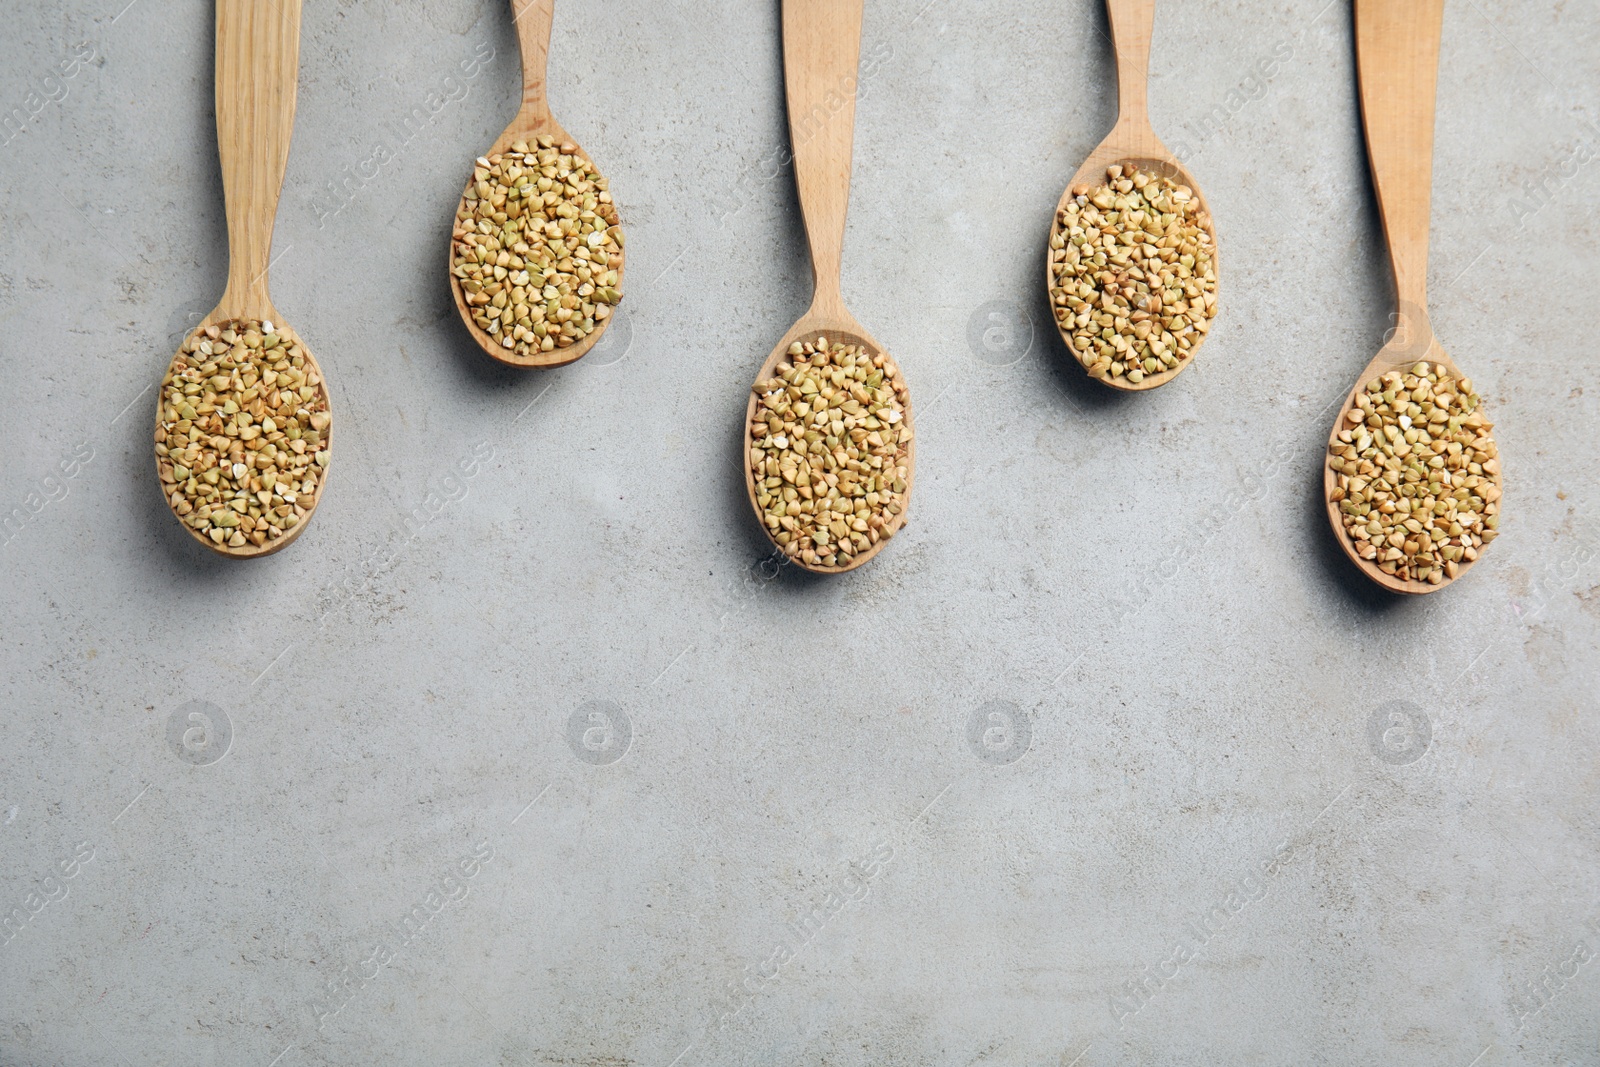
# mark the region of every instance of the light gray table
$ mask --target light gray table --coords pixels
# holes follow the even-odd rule
[[[148,435],[154,385],[185,327],[219,295],[226,251],[211,109],[211,5],[198,0],[27,1],[3,15],[0,104],[27,120],[0,145],[0,492],[6,514],[0,642],[0,908],[22,919],[0,947],[0,1065],[142,1065],[1389,1064],[1483,1067],[1600,1063],[1600,821],[1595,703],[1600,674],[1600,365],[1595,358],[1598,18],[1587,3],[1452,0],[1444,33],[1434,192],[1433,315],[1444,345],[1483,386],[1506,462],[1505,535],[1459,588],[1403,604],[1376,595],[1338,553],[1321,515],[1319,462],[1332,408],[1380,342],[1392,298],[1360,139],[1348,3],[1163,3],[1153,48],[1152,117],[1204,185],[1221,235],[1223,311],[1195,369],[1156,394],[1117,398],[1082,379],[1048,327],[1039,270],[1052,205],[1115,111],[1105,19],[1095,0],[875,0],[868,6],[844,288],[852,308],[904,364],[918,406],[919,474],[907,532],[865,570],[831,582],[771,572],[739,478],[739,422],[752,374],[809,294],[790,172],[772,164],[785,138],[776,4],[621,1],[559,8],[550,70],[554,108],[612,179],[630,240],[624,318],[586,361],[552,374],[508,374],[474,352],[448,300],[442,260],[465,166],[515,110],[518,56],[501,1],[307,3],[296,137],[278,223],[274,297],[329,372],[339,432],[328,494],[307,534],[285,554],[244,567],[208,557],[184,537],[155,494]]]

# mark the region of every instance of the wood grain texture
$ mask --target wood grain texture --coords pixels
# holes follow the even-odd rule
[[[514,28],[517,34],[522,65],[523,85],[522,103],[516,118],[504,133],[494,150],[502,150],[515,140],[546,133],[566,139],[566,133],[555,120],[549,109],[547,90],[548,57],[556,0],[511,0]]]
[[[1155,15],[1155,0],[1108,0],[1107,9],[1116,61],[1119,109],[1117,125],[1126,126],[1134,136],[1142,129],[1150,129],[1148,114],[1148,78],[1149,58]]]
[[[853,161],[854,118],[864,0],[792,0],[783,4],[783,43],[786,98],[796,186],[809,245],[814,279],[813,312],[847,316],[839,288]]]
[[[1360,102],[1369,160],[1396,289],[1397,305],[1391,337],[1358,377],[1330,430],[1329,447],[1334,444],[1358,392],[1372,379],[1393,370],[1403,370],[1420,361],[1442,364],[1455,378],[1464,376],[1433,333],[1427,309],[1427,268],[1430,231],[1432,157],[1437,73],[1445,0],[1355,0],[1355,24]],[[1460,564],[1456,578],[1436,584],[1394,578],[1357,555],[1353,543],[1344,532],[1338,505],[1330,499],[1338,478],[1324,455],[1324,500],[1336,540],[1359,570],[1379,586],[1396,593],[1425,594],[1454,584],[1481,560],[1489,545],[1480,549],[1479,559]],[[1503,489],[1501,473],[1491,475],[1497,488]]]
[[[1107,168],[1114,165],[1132,166],[1189,187],[1198,201],[1211,240],[1213,269],[1217,274],[1218,298],[1221,294],[1220,256],[1211,212],[1199,185],[1160,140],[1149,121],[1147,92],[1149,55],[1155,14],[1155,0],[1106,0],[1116,60],[1118,88],[1118,117],[1112,130],[1088,157],[1065,187],[1052,217],[1050,240],[1058,233],[1061,214],[1072,194],[1072,187],[1082,184],[1092,188],[1106,184]],[[1172,369],[1144,377],[1140,383],[1109,377],[1093,379],[1111,388],[1133,393],[1160,387],[1193,365],[1210,332],[1192,346],[1189,357]],[[1050,260],[1050,245],[1047,241],[1045,256],[1045,283],[1047,295],[1055,283]],[[1051,315],[1061,337],[1071,354],[1071,337]]]
[[[218,149],[224,189],[229,246],[229,265],[224,297],[195,330],[243,319],[286,323],[271,302],[268,277],[275,218],[291,144],[297,93],[299,37],[302,0],[216,0],[215,97]],[[316,493],[300,522],[275,541],[236,548],[218,545],[179,519],[183,529],[207,549],[232,559],[262,558],[284,549],[305,531],[325,492],[330,466],[322,472]],[[319,392],[328,400],[326,376],[302,337],[308,363],[320,379]],[[160,426],[163,396],[157,389],[156,426]]]
[[[216,0],[215,106],[218,144],[226,206],[230,257],[226,293],[213,315],[221,319],[277,318],[268,293],[267,275],[276,213],[289,153],[296,106],[301,0]]]
[[[484,155],[491,156],[508,151],[517,142],[548,135],[559,144],[578,144],[553,116],[549,106],[547,91],[548,57],[556,0],[509,0],[521,57],[523,83],[522,102],[516,115]],[[569,347],[523,356],[504,348],[474,321],[464,292],[454,274],[454,237],[447,244],[447,269],[453,300],[470,335],[486,353],[506,366],[552,368],[567,365],[587,354],[600,340],[615,314],[597,323],[594,332]],[[466,202],[465,191],[471,180],[463,183],[463,195],[451,223],[451,232]],[[624,282],[626,251],[618,268],[618,287]]]
[[[855,102],[857,95],[863,0],[782,0],[784,72],[794,171],[811,259],[814,286],[811,306],[775,346],[755,380],[771,378],[793,342],[811,340],[820,335],[888,356],[886,349],[847,311],[840,289],[842,254],[852,171]],[[906,507],[885,526],[889,534],[847,563],[836,567],[808,564],[790,556],[793,564],[814,573],[835,574],[853,570],[875,557],[905,524],[914,481],[916,436],[912,408],[908,392],[903,421],[910,434],[907,450]],[[753,391],[747,406],[741,459],[750,505],[763,532],[767,532],[749,459],[750,429],[758,405]]]
[[[1404,0],[1400,2],[1357,2],[1355,11],[1360,103],[1368,156],[1400,305],[1427,310],[1427,269],[1430,235],[1431,181],[1437,73],[1445,0]]]

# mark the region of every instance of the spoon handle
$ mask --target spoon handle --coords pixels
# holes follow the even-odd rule
[[[230,255],[227,287],[217,313],[223,318],[259,318],[271,314],[267,277],[274,222],[292,136],[296,101],[301,0],[216,0],[215,101],[219,155],[225,196]]]
[[[1155,12],[1155,0],[1106,0],[1107,9],[1116,57],[1119,108],[1118,125],[1148,126],[1147,92],[1149,55]]]
[[[814,279],[813,313],[845,315],[840,289],[841,258],[851,179],[854,121],[864,0],[782,0],[784,70],[791,142],[797,190],[810,248]]]
[[[547,78],[548,56],[556,0],[510,0],[520,48],[523,76],[523,101],[519,120],[524,123],[531,121],[534,127],[541,127],[551,119],[547,94]]]
[[[1355,24],[1361,105],[1368,155],[1394,275],[1400,314],[1426,326],[1432,155],[1435,114],[1435,96],[1444,0],[1355,0]]]

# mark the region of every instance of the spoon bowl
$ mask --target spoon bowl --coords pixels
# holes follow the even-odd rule
[[[1422,361],[1440,366],[1457,381],[1467,378],[1444,350],[1425,322],[1403,314],[1397,316],[1396,337],[1385,345],[1364,370],[1343,404],[1330,432],[1329,451],[1340,444],[1339,434],[1351,425],[1347,417],[1367,383],[1392,371],[1406,372]],[[1330,524],[1341,547],[1349,559],[1373,582],[1392,592],[1404,594],[1426,594],[1458,580],[1482,558],[1482,548],[1472,550],[1472,557],[1459,560],[1455,575],[1435,584],[1412,578],[1400,578],[1382,571],[1377,561],[1361,558],[1356,544],[1346,532],[1335,491],[1339,483],[1339,473],[1324,461],[1324,499]],[[1493,471],[1484,470],[1493,485],[1493,503],[1497,505],[1503,487],[1498,462]]]
[[[511,0],[514,24],[517,31],[523,67],[523,99],[519,111],[484,156],[475,161],[473,176],[469,177],[453,221],[446,265],[454,301],[469,334],[489,356],[509,366],[549,368],[570,364],[589,352],[599,341],[612,317],[596,318],[592,332],[567,345],[523,355],[505,346],[500,338],[487,332],[473,317],[470,299],[455,271],[457,243],[464,234],[458,222],[469,203],[465,191],[473,186],[477,168],[487,168],[491,159],[513,150],[514,146],[524,143],[537,148],[541,138],[548,138],[558,150],[590,159],[551,113],[546,92],[548,52],[556,0]],[[614,265],[621,286],[624,255],[620,254]]]
[[[284,549],[305,530],[326,486],[326,463],[312,463],[317,472],[310,494],[289,489],[287,501],[269,485],[264,499],[258,498],[273,453],[304,455],[299,420],[331,411],[325,376],[307,346],[283,324],[267,290],[272,232],[292,135],[296,98],[301,0],[279,0],[268,6],[249,0],[216,0],[215,111],[229,238],[229,269],[223,298],[187,338],[167,367],[156,402],[155,460],[163,497],[185,530],[208,549],[234,559],[258,558]],[[311,390],[305,398],[274,391],[291,412],[283,427],[265,427],[260,409],[249,427],[208,404],[211,386],[197,373],[185,377],[197,390],[183,390],[186,402],[199,410],[169,421],[167,387],[185,362],[190,339],[214,329],[219,333],[235,323],[271,323],[288,344],[299,345],[304,357],[293,384]],[[214,471],[219,481],[207,483],[234,496],[219,499],[214,513],[246,515],[229,508],[226,499],[237,500],[247,508],[290,508],[288,514],[255,523],[256,528],[276,526],[283,532],[274,538],[262,531],[263,543],[219,544],[187,521],[197,509],[180,494],[174,455],[191,448],[227,462],[227,482],[220,467],[192,470],[195,481]],[[331,438],[330,414],[316,430],[323,449]],[[286,432],[290,418],[296,423],[294,452]],[[261,393],[271,388],[263,376]],[[294,525],[282,523],[292,513]]]
[[[812,308],[787,332],[763,364],[756,381],[761,382],[775,377],[780,364],[790,359],[789,349],[793,344],[811,342],[820,337],[862,347],[875,355],[882,355],[896,374],[886,376],[901,380],[898,367],[881,344],[841,308],[827,314]],[[905,524],[907,512],[904,508],[899,513],[888,517],[877,541],[845,562],[834,566],[806,562],[773,542],[795,564],[814,573],[837,574],[853,570],[875,557]],[[906,488],[903,498],[909,500],[914,481],[915,467],[915,448],[914,419],[908,391],[903,398],[903,421],[906,452]],[[764,524],[765,516],[759,503],[756,479],[747,455],[743,464],[748,498],[758,521]],[[750,433],[757,415],[758,397],[753,389],[747,407],[745,429],[747,454]]]
[[[1220,276],[1215,229],[1209,208],[1197,182],[1157,137],[1149,120],[1147,104],[1147,66],[1156,0],[1106,0],[1116,57],[1120,114],[1112,130],[1085,160],[1066,187],[1053,214],[1045,265],[1046,293],[1050,294],[1056,283],[1050,251],[1060,230],[1062,212],[1075,196],[1106,184],[1108,167],[1135,168],[1188,188],[1199,205],[1198,219],[1210,240],[1213,269]],[[1164,385],[1194,363],[1195,357],[1209,334],[1204,331],[1176,367],[1146,376],[1136,384],[1121,376],[1095,376],[1103,385],[1128,392],[1146,391]],[[1054,320],[1064,344],[1072,351],[1071,335],[1058,318]]]
[[[205,547],[230,558],[247,559],[267,556],[285,548],[301,535],[321,500],[327,483],[328,466],[320,466],[312,493],[295,492],[277,506],[290,508],[296,523],[284,530],[281,518],[276,524],[283,532],[274,538],[263,532],[263,542],[258,545],[248,540],[242,545],[236,546],[215,542],[204,532],[190,525],[185,515],[178,513],[172,497],[178,486],[172,456],[176,449],[164,428],[167,403],[165,392],[183,362],[191,339],[209,337],[208,331],[215,330],[219,333],[236,325],[259,322],[272,325],[279,335],[300,346],[309,387],[313,390],[314,400],[298,405],[310,411],[331,412],[325,376],[311,351],[297,335],[285,325],[268,304],[265,314],[235,314],[221,307],[212,311],[185,339],[163,378],[162,395],[158,396],[154,436],[158,446],[157,468],[164,495],[186,532]],[[325,425],[321,431],[322,447],[331,450],[331,425]],[[191,368],[208,359],[204,355],[187,361]],[[249,454],[236,451],[234,459],[244,460]],[[220,422],[206,429],[221,431]],[[256,492],[260,491],[258,474],[254,485]]]

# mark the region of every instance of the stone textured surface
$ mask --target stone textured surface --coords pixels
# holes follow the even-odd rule
[[[183,332],[219,295],[227,257],[211,110],[211,6],[199,0],[23,2],[0,34],[0,105],[28,118],[0,147],[0,446],[5,529],[0,647],[0,906],[18,925],[0,947],[0,1064],[607,1064],[1592,1064],[1600,1062],[1599,560],[1600,366],[1593,357],[1595,272],[1600,32],[1589,4],[1456,0],[1448,8],[1439,92],[1431,281],[1437,332],[1486,394],[1506,463],[1506,527],[1483,565],[1447,593],[1401,603],[1376,594],[1338,553],[1318,504],[1320,451],[1334,405],[1381,342],[1392,300],[1358,124],[1348,3],[1162,4],[1150,93],[1156,129],[1190,162],[1218,217],[1223,310],[1195,368],[1154,395],[1115,397],[1083,380],[1048,327],[1040,268],[1052,205],[1115,112],[1105,18],[1095,0],[872,0],[843,288],[853,309],[903,362],[918,407],[919,475],[905,534],[865,570],[832,581],[772,572],[743,496],[737,447],[748,382],[808,297],[808,271],[784,143],[777,5],[748,2],[561,4],[550,66],[554,108],[612,180],[629,237],[624,320],[588,359],[552,374],[510,374],[475,352],[451,308],[444,277],[448,227],[467,166],[515,110],[518,62],[505,4],[486,0],[306,4],[297,130],[276,234],[275,300],[330,374],[338,433],[327,499],[297,545],[253,566],[212,559],[184,537],[156,496],[148,433],[155,384]]]

